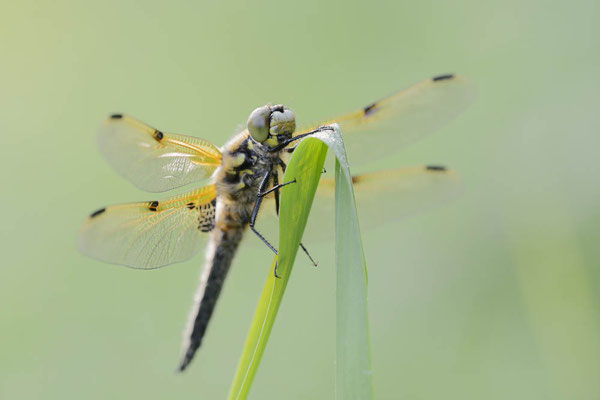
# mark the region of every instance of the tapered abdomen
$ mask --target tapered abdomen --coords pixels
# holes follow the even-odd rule
[[[190,363],[201,343],[233,259],[234,255],[241,240],[244,228],[240,226],[224,228],[216,226],[206,253],[206,264],[202,273],[200,283],[194,299],[194,304],[189,317],[188,326],[184,334],[182,350],[182,357],[179,367],[179,371],[183,371]]]

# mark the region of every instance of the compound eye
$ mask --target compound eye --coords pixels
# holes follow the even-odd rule
[[[253,110],[250,115],[247,122],[247,126],[250,134],[253,139],[257,142],[262,143],[268,138],[269,134],[269,126],[271,111],[270,106],[266,105]]]

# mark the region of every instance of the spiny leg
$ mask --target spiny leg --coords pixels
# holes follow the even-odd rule
[[[274,185],[276,186],[273,190],[265,191],[265,190],[268,185],[269,179],[273,171],[273,165],[270,165],[267,172],[265,174],[262,179],[258,189],[257,198],[252,212],[251,219],[249,225],[253,232],[273,251],[275,255],[278,255],[278,252],[254,227],[260,206],[265,195],[273,191],[277,193],[276,201],[277,212],[279,200],[278,195],[278,189],[290,183],[295,183],[295,180],[281,185],[278,184],[277,178],[274,178]],[[274,271],[274,276],[278,279],[277,270],[278,260],[276,260]]]
[[[310,135],[312,135],[319,132],[327,130],[332,130],[334,129],[329,126],[322,126],[312,131],[293,137],[285,140],[278,145],[268,150],[270,152],[276,152],[280,151],[286,147],[291,143],[298,140]]]
[[[276,255],[278,255],[277,251],[264,236],[257,231],[254,227],[258,213],[264,197],[271,192],[275,192],[275,203],[277,216],[279,209],[279,189],[282,187],[292,183],[296,183],[295,179],[292,181],[281,184],[279,184],[277,174],[273,174],[273,165],[270,165],[267,172],[263,176],[258,189],[257,198],[253,208],[249,225],[251,229],[264,244]],[[307,255],[314,266],[318,265],[314,260],[302,243],[300,243],[300,246]],[[273,175],[274,185],[271,189],[265,190],[269,182],[270,175]],[[277,265],[278,261],[276,261],[274,272],[275,277],[280,278],[277,274]],[[285,163],[279,159],[279,163],[282,167],[283,171],[285,171]]]
[[[278,255],[277,250],[271,245],[269,241],[264,238],[254,227],[260,206],[264,197],[258,195],[253,208],[249,225],[251,229],[268,248],[276,255]],[[258,189],[259,193],[263,192],[268,184],[270,173],[271,175],[272,167],[271,165],[270,167],[263,177],[260,184]]]
[[[278,177],[276,173],[273,176],[275,192],[275,199],[276,215],[278,215],[279,211],[279,188],[285,185],[286,184],[279,185],[278,182]],[[318,263],[314,260],[304,245],[300,242],[300,246],[305,253],[308,257],[313,265],[313,266],[317,267]],[[285,162],[284,164],[282,160],[281,162],[282,166],[282,170],[285,171]],[[295,182],[295,178],[293,182],[288,182],[288,184],[291,183]],[[276,274],[276,269],[275,272]]]
[[[273,192],[279,193],[280,188],[293,183],[297,183],[295,178],[291,181],[280,184],[275,184],[275,182],[274,181],[274,186],[268,190],[264,192],[258,192],[257,195],[259,197],[263,197]],[[273,179],[276,180],[276,178]]]
[[[299,244],[301,248],[308,257],[315,268],[316,267],[318,266],[318,263],[314,260],[309,252],[303,244],[301,241],[300,244]]]

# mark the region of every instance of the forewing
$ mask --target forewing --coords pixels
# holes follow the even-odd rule
[[[209,142],[198,138],[161,132],[127,115],[115,114],[105,120],[98,132],[98,144],[103,155],[116,170],[120,174],[142,190],[153,192],[162,192],[194,182],[198,182],[209,177],[220,164],[221,160],[221,154],[218,148]]]
[[[325,122],[319,125],[338,123],[343,135],[349,161],[352,164],[371,161],[376,157],[388,155],[395,152],[403,146],[435,131],[458,116],[475,99],[475,91],[473,85],[465,79],[457,75],[442,75],[419,83],[366,106],[354,112]],[[316,129],[317,125],[296,132],[297,135]]]
[[[150,201],[110,206],[99,210],[91,214],[84,223],[78,235],[78,248],[82,253],[102,261],[142,269],[151,269],[187,260],[201,249],[208,232],[213,229],[215,220],[216,190],[215,185],[208,185],[198,189],[160,201]]]

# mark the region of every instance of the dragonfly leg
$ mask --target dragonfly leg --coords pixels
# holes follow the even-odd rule
[[[279,216],[280,193],[277,187],[277,189],[274,194],[275,199],[275,203],[276,215]],[[274,187],[275,187],[279,185],[279,179],[277,174],[273,174],[273,179]],[[283,172],[285,172],[285,164],[283,164],[282,167]]]
[[[313,265],[314,267],[318,266],[318,264],[312,257],[306,248],[301,242],[300,246],[304,252],[308,257]],[[279,209],[279,189],[278,187],[276,191],[275,189],[275,199],[276,215],[278,215]],[[276,186],[280,186],[282,185],[278,185],[278,179],[277,175],[273,175],[274,185]],[[285,164],[283,164],[283,168],[285,169]]]
[[[256,220],[262,201],[264,197],[259,195],[260,193],[264,191],[268,184],[270,176],[272,172],[272,165],[265,174],[262,179],[258,189],[257,199],[254,205],[249,224],[250,228],[263,243],[276,255],[278,255],[277,251],[266,238],[256,230],[255,225]],[[274,271],[275,277],[279,278],[278,277],[276,272],[277,260]]]
[[[309,132],[290,138],[285,140],[276,146],[267,150],[270,152],[276,152],[280,151],[286,147],[291,143],[295,141],[305,137],[322,131],[328,130],[332,130],[334,129],[329,126],[322,126],[310,132]]]
[[[267,239],[258,232],[254,226],[257,214],[261,203],[264,197],[257,197],[252,214],[252,218],[249,224],[251,229],[260,240],[277,256],[278,254],[277,250],[273,247]],[[277,260],[276,262],[274,272],[276,278],[279,278],[276,271],[277,267]]]
[[[302,243],[303,242],[300,242],[300,246],[301,248],[308,257],[315,268],[316,267],[318,266],[318,263],[313,259],[311,255],[306,248]]]
[[[272,173],[272,165],[270,165],[267,172],[263,176],[259,185],[256,202],[255,202],[251,216],[250,221],[250,226],[255,233],[264,240],[260,234],[254,230],[254,227],[260,206],[264,197],[259,194],[264,192],[269,182],[269,178]],[[273,247],[269,245],[270,248]]]
[[[263,186],[264,176],[259,189],[258,196],[263,197],[268,194],[272,192],[276,192],[276,212],[278,216],[279,202],[279,191],[278,189],[282,187],[292,183],[296,183],[296,178],[292,181],[280,184],[279,185],[278,175],[277,171],[273,169],[273,166],[271,166],[271,172],[273,179],[273,187],[266,191],[264,191],[267,185],[266,182]],[[285,173],[286,165],[284,161],[279,158],[275,161],[280,167],[283,173]]]
[[[280,158],[279,157],[276,161],[282,169],[282,171],[284,174],[287,167],[285,162]]]
[[[263,197],[275,191],[277,191],[277,194],[280,188],[285,186],[289,184],[296,183],[296,179],[295,178],[291,181],[280,184],[278,184],[274,186],[268,190],[264,192],[260,192],[256,195],[259,197]]]
[[[271,245],[269,241],[262,236],[263,235],[259,233],[253,225],[252,223],[250,226],[251,229],[262,242],[276,255],[278,255],[278,253],[276,249]]]

